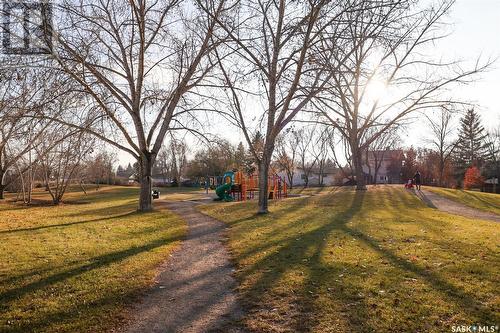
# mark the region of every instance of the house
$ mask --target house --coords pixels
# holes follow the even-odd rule
[[[385,150],[376,150],[370,151],[366,154],[365,163],[363,166],[363,170],[367,183],[374,183],[395,184],[402,183],[402,168],[404,164],[405,155],[403,150],[399,149],[393,150],[387,149]]]
[[[482,192],[496,193],[500,193],[499,178],[493,177],[494,178],[487,179],[484,181],[482,186],[481,189]]]
[[[336,177],[340,174],[340,169],[332,166],[326,166],[321,173],[318,167],[313,167],[310,171],[308,177],[308,186],[331,186],[336,184]],[[292,185],[298,187],[306,185],[306,174],[308,173],[299,167],[295,167],[293,175]],[[287,175],[285,171],[281,171],[277,174],[287,182],[288,186],[290,182]],[[320,181],[322,177],[322,184]]]
[[[403,182],[402,177],[402,169],[404,165],[405,155],[403,149],[372,150],[364,154],[364,160],[363,171],[365,175],[365,180],[367,184],[371,184],[375,183],[382,184],[399,184]],[[320,186],[320,178],[322,178],[322,185],[326,186],[339,185],[354,185],[356,180],[343,173],[341,169],[336,167],[332,163],[325,166],[322,172],[322,177],[320,177],[320,172],[318,167],[313,167],[310,171],[308,177],[308,186]],[[295,167],[292,182],[293,186],[305,186],[306,182],[306,173],[301,167]],[[277,173],[281,177],[286,180],[289,185],[289,180],[285,171],[283,170]],[[349,174],[350,167],[347,164],[343,170]]]
[[[171,185],[171,180],[165,178],[160,175],[153,175],[151,178],[153,186],[162,187]],[[138,183],[138,177],[134,172],[128,179],[128,183],[129,185],[133,185]]]
[[[174,182],[175,181],[171,179],[160,174],[153,174],[151,178],[152,182],[152,186],[157,187],[163,187],[172,186]],[[139,178],[135,173],[128,177],[128,184],[130,185],[134,185],[139,183]],[[190,179],[182,177],[180,177],[181,182],[182,184],[187,183],[191,180]]]
[[[131,175],[128,178],[128,183],[129,185],[133,185],[137,182],[137,178],[135,174],[135,173]]]

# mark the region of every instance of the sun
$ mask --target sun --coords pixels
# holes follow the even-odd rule
[[[381,81],[381,80],[373,79],[367,84],[365,92],[365,97],[366,101],[373,102],[377,101],[378,100],[382,100],[387,94],[387,87],[384,82]]]

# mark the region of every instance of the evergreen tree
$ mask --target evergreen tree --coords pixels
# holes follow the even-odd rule
[[[244,170],[247,174],[253,174],[257,170],[258,162],[254,156],[249,148],[246,155],[243,166]],[[254,136],[252,140],[252,147],[260,159],[263,153],[264,143],[264,138],[260,131],[257,131]]]
[[[127,177],[131,176],[136,170],[137,169],[130,164],[132,163],[128,163],[127,170],[126,168],[127,176]]]
[[[500,128],[488,134],[487,143],[488,141],[488,161],[485,162],[483,174],[486,178],[496,178],[500,177]]]
[[[254,149],[259,157],[259,158],[262,156],[264,147],[264,138],[260,131],[257,131],[254,136],[252,140],[252,145]]]
[[[245,163],[246,153],[245,148],[242,142],[239,142],[239,143],[235,152],[234,161],[235,159],[235,166],[239,171],[243,171],[245,168]]]
[[[249,175],[253,174],[256,170],[257,168],[257,164],[255,159],[253,155],[250,150],[248,150],[245,155],[245,159],[244,157],[242,168],[243,166],[243,171],[248,175]]]
[[[473,109],[469,109],[460,121],[460,130],[455,153],[455,159],[456,179],[460,182],[464,179],[465,172],[469,167],[474,165],[480,168],[487,157],[488,159],[488,143],[486,142],[487,134],[484,128],[481,124],[481,120],[479,114]]]
[[[118,177],[122,177],[125,171],[125,169],[120,165],[119,164],[116,172],[116,174]]]

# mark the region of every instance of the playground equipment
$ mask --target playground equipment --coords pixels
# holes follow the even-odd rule
[[[227,171],[223,176],[223,184],[217,187],[216,189],[216,193],[218,197],[216,200],[220,200],[224,201],[229,202],[234,200],[233,196],[231,196],[232,189],[234,182],[234,172],[230,171]]]
[[[210,184],[219,184],[216,188],[217,200],[230,201],[236,200],[239,201],[244,201],[248,199],[253,199],[260,189],[258,188],[259,182],[259,176],[254,174],[248,176],[241,172],[237,171],[228,171],[223,175],[222,179],[213,176],[210,180]],[[281,177],[276,174],[273,174],[268,177],[268,191],[269,199],[279,199],[287,197],[287,184]]]

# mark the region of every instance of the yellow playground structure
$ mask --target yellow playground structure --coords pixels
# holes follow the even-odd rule
[[[218,200],[229,201],[243,201],[254,198],[256,193],[258,194],[259,188],[259,176],[255,174],[250,175],[246,175],[242,172],[238,171],[227,171],[219,181],[217,185],[216,192],[218,196]],[[282,178],[276,174],[273,174],[268,177],[268,187],[269,199],[279,199],[287,197],[287,184]],[[214,178],[211,182],[214,183],[218,180]]]

